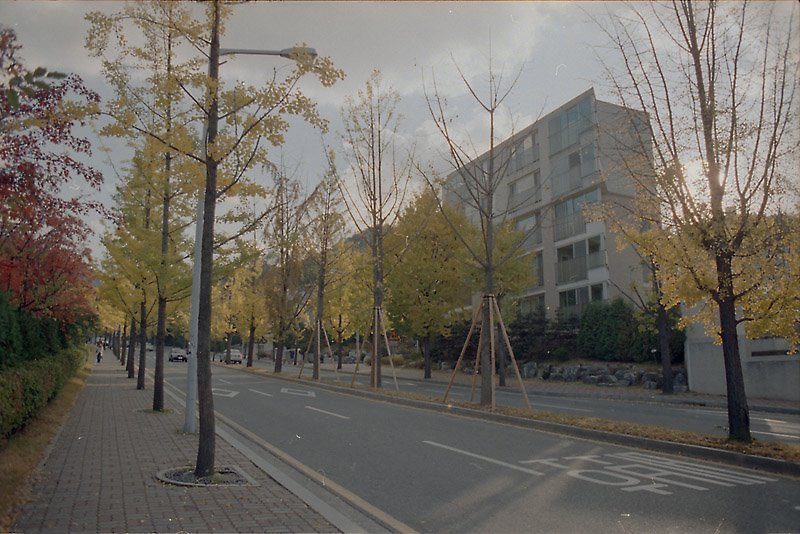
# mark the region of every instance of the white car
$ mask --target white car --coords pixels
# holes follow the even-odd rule
[[[180,361],[187,362],[187,357],[186,353],[183,349],[177,348],[172,348],[170,352],[169,358],[168,358],[170,362],[176,361]]]
[[[242,364],[243,359],[241,351],[237,349],[231,349],[229,358],[226,362],[225,357],[225,353],[222,354],[223,360],[227,363],[236,364],[234,363]]]

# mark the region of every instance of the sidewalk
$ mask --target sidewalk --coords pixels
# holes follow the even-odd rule
[[[338,532],[337,528],[218,436],[216,440],[216,465],[238,467],[259,485],[187,487],[163,483],[156,479],[156,474],[164,469],[195,464],[198,436],[182,433],[184,412],[170,396],[165,395],[166,413],[152,413],[152,380],[144,391],[136,390],[136,379],[130,379],[109,350],[101,362],[95,365],[73,409],[51,445],[48,456],[35,475],[30,500],[23,508],[13,532]]]

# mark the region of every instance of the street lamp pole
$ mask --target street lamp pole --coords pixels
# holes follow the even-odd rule
[[[200,303],[201,268],[202,243],[204,234],[203,227],[205,210],[204,206],[205,196],[209,192],[201,190],[198,195],[196,214],[195,245],[194,251],[189,332],[190,337],[187,353],[187,376],[184,432],[191,433],[196,433],[196,414],[198,363],[197,356]],[[292,47],[280,50],[234,49],[218,48],[218,56],[229,55],[260,55],[277,56],[295,60],[305,57],[312,59],[318,57],[315,48],[305,47]],[[204,160],[208,166],[208,156],[209,130],[213,128],[215,136],[217,127],[217,116],[212,117],[210,112],[208,118],[204,123],[202,139]],[[216,83],[218,78],[219,58],[209,64],[209,73]]]

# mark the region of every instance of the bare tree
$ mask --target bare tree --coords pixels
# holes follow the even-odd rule
[[[323,178],[309,197],[309,214],[311,218],[309,222],[309,259],[315,268],[317,277],[315,324],[314,332],[315,354],[312,379],[318,380],[320,359],[322,352],[322,339],[326,289],[335,274],[331,268],[339,262],[341,254],[347,250],[336,246],[341,243],[344,223],[341,192],[339,188],[332,153],[329,153],[329,168]]]
[[[384,291],[384,239],[390,227],[399,216],[411,178],[413,155],[412,150],[402,155],[398,154],[399,125],[400,117],[397,111],[399,96],[395,91],[387,90],[383,87],[380,73],[376,70],[355,98],[348,98],[343,110],[344,131],[342,135],[346,154],[355,183],[353,194],[340,176],[339,184],[349,213],[359,231],[368,235],[372,256],[373,284],[373,317],[371,387],[381,387],[381,322]]]
[[[497,121],[505,100],[511,93],[519,78],[521,71],[506,85],[502,75],[495,72],[490,62],[488,76],[488,95],[484,98],[479,95],[475,83],[469,81],[460,68],[456,66],[461,81],[480,111],[486,114],[487,124],[488,151],[483,159],[470,138],[453,131],[453,121],[448,110],[446,99],[441,95],[434,76],[432,95],[426,94],[429,112],[447,147],[447,161],[457,177],[444,183],[444,200],[463,205],[472,219],[476,218],[480,231],[480,239],[476,242],[470,239],[451,222],[450,226],[467,248],[471,257],[480,267],[483,277],[483,299],[481,307],[481,335],[490,338],[480,342],[481,405],[494,405],[494,391],[493,386],[495,351],[495,337],[491,311],[496,299],[498,270],[519,254],[524,241],[540,226],[540,220],[532,225],[509,247],[499,254],[496,236],[498,225],[507,221],[515,204],[500,205],[497,196],[501,187],[505,187],[512,164],[523,159],[525,148],[521,143],[508,143],[502,148],[498,148]],[[419,168],[433,188],[436,184],[431,173]],[[505,385],[505,364],[501,362],[501,385]],[[539,189],[530,194],[542,193]]]
[[[283,350],[293,340],[298,320],[306,306],[313,291],[313,286],[305,268],[305,234],[307,230],[306,214],[308,205],[308,199],[303,198],[298,183],[290,179],[282,169],[276,169],[274,173],[275,187],[273,193],[274,204],[271,217],[265,233],[265,241],[269,251],[265,275],[268,282],[266,294],[273,338],[277,344],[277,352],[274,363],[274,372],[281,372],[283,365]]]
[[[797,175],[798,115],[794,101],[798,88],[797,4],[730,2],[693,3],[687,0],[634,5],[628,12],[614,14],[603,26],[622,60],[619,66],[607,66],[614,91],[624,105],[648,112],[652,128],[637,128],[639,160],[622,166],[640,191],[638,202],[623,208],[638,224],[617,224],[615,231],[627,236],[643,253],[656,261],[659,281],[670,306],[683,300],[721,341],[726,377],[729,439],[750,441],[751,434],[737,331],[738,324],[770,320],[777,329],[778,313],[768,301],[779,297],[763,291],[762,285],[788,279],[780,256],[785,248],[774,221],[781,208],[788,179]],[[652,157],[655,169],[646,170]]]

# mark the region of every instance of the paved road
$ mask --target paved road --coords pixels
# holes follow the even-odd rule
[[[536,409],[552,412],[658,426],[727,437],[727,412],[724,408],[674,404],[625,401],[614,399],[557,397],[546,395],[529,395],[530,404]],[[751,432],[756,439],[800,445],[800,414],[768,413],[751,410]],[[441,398],[446,387],[443,383],[399,378],[397,384],[401,390],[433,396]],[[522,393],[512,388],[506,389],[498,388],[496,402],[500,405],[526,407]],[[456,383],[450,391],[449,398],[460,400],[470,400],[470,387]],[[389,370],[384,370],[384,388],[394,389],[395,385]],[[323,370],[322,378],[334,377],[334,372]],[[368,377],[359,376],[358,381],[366,386],[369,382]],[[475,399],[479,398],[480,387],[476,387]],[[346,373],[339,373],[340,377],[346,377]]]
[[[796,530],[800,520],[800,481],[775,475],[582,440],[359,398],[255,375],[223,367],[213,367],[216,411],[411,527],[423,532],[450,531],[517,531],[580,532],[613,531],[772,532]],[[167,365],[167,381],[183,389],[186,368],[181,364]]]

